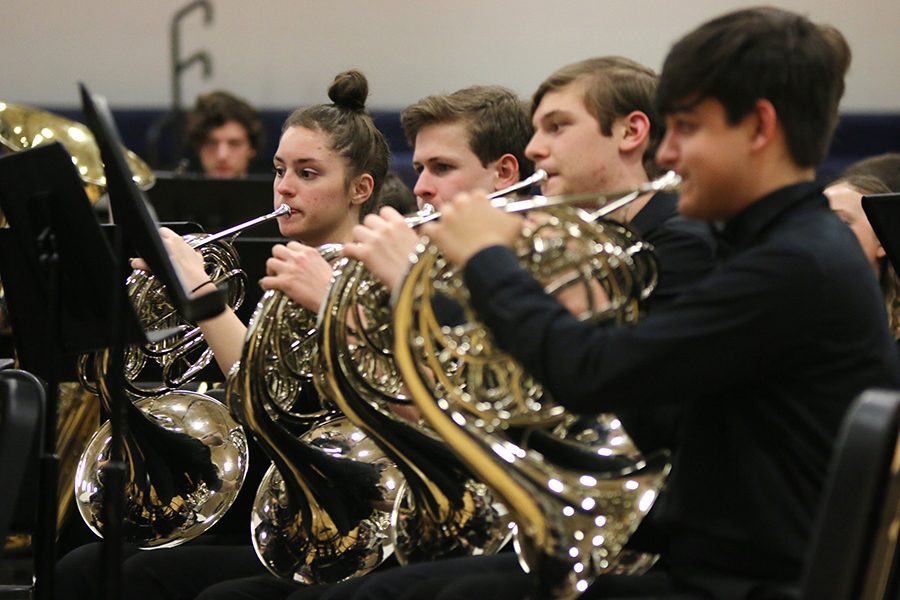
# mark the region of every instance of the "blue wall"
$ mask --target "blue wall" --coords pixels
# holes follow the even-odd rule
[[[828,178],[838,173],[847,165],[862,158],[886,152],[900,152],[900,113],[873,114],[869,113],[848,113],[841,116],[827,160],[819,170],[821,178]],[[122,138],[126,146],[157,169],[172,169],[181,157],[171,128],[162,128],[159,146],[155,149],[148,146],[147,133],[153,124],[159,122],[165,115],[164,111],[152,109],[113,110]],[[392,151],[392,165],[411,186],[415,177],[411,164],[411,152],[401,130],[398,111],[374,111],[373,116],[376,124],[386,137]],[[275,152],[282,122],[288,116],[289,111],[268,110],[261,113],[266,130],[265,146],[255,166],[259,172],[268,172],[270,168],[270,158]],[[48,110],[78,121],[83,121],[79,109],[49,108]]]

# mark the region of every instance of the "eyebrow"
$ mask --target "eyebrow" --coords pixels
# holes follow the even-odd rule
[[[313,158],[300,158],[292,160],[290,164],[297,165],[297,164],[316,163],[320,162],[319,159]],[[273,156],[273,161],[288,164],[284,159],[277,155]]]
[[[561,115],[566,116],[570,112],[562,109],[555,109],[542,115],[538,118],[538,122],[542,122],[546,120],[554,118]]]
[[[428,157],[422,160],[413,160],[413,164],[416,165],[427,164],[437,162],[444,162],[448,163],[455,162],[459,159],[443,155],[437,155]]]

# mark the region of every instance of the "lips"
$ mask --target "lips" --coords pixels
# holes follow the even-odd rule
[[[278,218],[289,218],[294,215],[296,214],[300,214],[300,210],[295,208],[288,205],[290,209],[290,213],[289,213],[285,215],[282,215]],[[287,203],[283,203],[281,204],[285,204]]]

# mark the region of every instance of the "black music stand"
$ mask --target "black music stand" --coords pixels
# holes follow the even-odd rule
[[[192,299],[170,260],[162,242],[156,217],[146,198],[135,184],[125,158],[120,137],[105,99],[90,93],[84,84],[80,84],[80,91],[86,124],[95,136],[103,160],[111,211],[118,233],[114,237],[114,256],[121,256],[122,238],[126,237],[162,284],[177,311],[186,321],[195,322],[216,316],[225,310],[224,294],[214,286],[203,288],[211,291]],[[110,375],[115,378],[108,383],[114,400],[110,417],[112,433],[110,460],[104,472],[109,493],[104,495],[107,524],[102,560],[105,576],[104,598],[116,600],[121,596],[121,569],[122,505],[126,466],[122,460],[122,430],[125,420],[126,399],[124,392],[124,367],[123,346],[117,346],[111,357]]]
[[[900,274],[900,193],[886,193],[884,194],[864,195],[862,199],[862,205],[868,219],[878,239],[885,250],[888,259],[896,271]]]
[[[272,176],[253,175],[240,179],[216,179],[195,175],[173,176],[167,173],[157,173],[155,184],[145,193],[160,220],[197,222],[210,232],[220,231],[237,223],[242,223],[272,210]],[[254,227],[255,237],[281,237],[276,219]]]
[[[22,367],[42,377],[47,382],[47,411],[40,459],[38,525],[35,546],[35,597],[44,600],[53,597],[53,577],[55,560],[56,512],[58,457],[56,453],[56,411],[59,381],[70,374],[63,371],[63,364],[74,364],[74,356],[112,346],[146,341],[136,316],[130,308],[120,273],[69,155],[61,144],[55,143],[0,159],[0,205],[10,224],[10,229],[3,232],[0,263],[17,347]]]

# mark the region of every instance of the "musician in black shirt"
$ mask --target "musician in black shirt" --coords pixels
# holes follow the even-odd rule
[[[706,23],[679,41],[666,59],[657,96],[668,127],[656,158],[683,176],[679,212],[718,225],[727,259],[716,271],[667,307],[633,328],[597,328],[577,321],[520,268],[507,246],[519,232],[520,222],[490,207],[483,195],[460,195],[446,208],[443,220],[425,231],[451,261],[462,266],[474,306],[497,340],[573,412],[586,413],[625,410],[651,413],[673,404],[685,410],[683,436],[667,486],[642,527],[641,549],[661,551],[663,558],[642,590],[641,578],[610,596],[614,584],[602,576],[584,597],[651,597],[743,599],[772,589],[797,587],[837,430],[852,398],[870,386],[897,386],[896,350],[887,328],[880,293],[854,236],[831,212],[814,179],[814,167],[823,160],[836,119],[850,52],[839,32],[778,8],[739,10]],[[515,573],[478,580],[479,594],[494,597],[522,597]],[[464,580],[440,598],[470,589]]]

